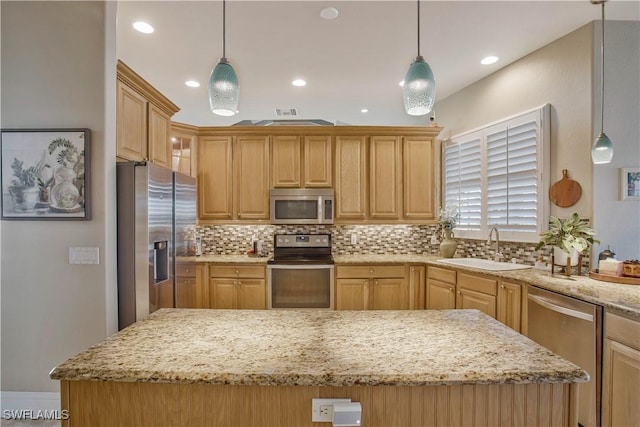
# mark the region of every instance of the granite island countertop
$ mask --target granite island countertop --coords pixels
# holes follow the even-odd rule
[[[477,310],[411,311],[230,310],[162,309],[55,367],[50,374],[52,379],[130,382],[161,382],[247,385],[364,386],[387,385],[441,385],[523,383],[567,383],[588,381],[588,373]]]

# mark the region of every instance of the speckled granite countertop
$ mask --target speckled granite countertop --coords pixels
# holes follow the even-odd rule
[[[269,258],[268,256],[262,257],[251,257],[247,255],[204,255],[196,257],[196,262],[230,264],[241,263],[245,263],[266,264]]]
[[[412,385],[585,382],[589,377],[586,372],[477,310],[415,311],[200,310],[193,309],[163,309],[55,367],[50,376],[57,380],[93,380],[139,382],[164,382],[257,385],[315,385],[338,386],[361,385]]]
[[[488,271],[475,268],[452,265],[438,262],[442,257],[431,255],[334,255],[334,260],[339,264],[370,264],[423,263],[430,265],[502,278],[515,280],[603,306],[617,311],[640,320],[640,286],[606,282],[592,279],[587,276],[579,276],[573,275],[568,278],[562,274],[556,274],[552,276],[550,272],[532,269],[508,271]]]

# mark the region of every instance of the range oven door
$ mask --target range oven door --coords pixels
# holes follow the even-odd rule
[[[334,265],[324,264],[269,264],[268,269],[267,285],[268,291],[267,299],[269,309],[322,309],[329,310],[334,308]]]

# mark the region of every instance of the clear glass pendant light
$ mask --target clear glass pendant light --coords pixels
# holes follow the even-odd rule
[[[417,38],[418,54],[415,60],[411,65],[405,77],[403,89],[403,96],[405,111],[410,115],[423,115],[427,114],[433,109],[436,93],[435,78],[430,66],[424,60],[420,53],[420,1],[417,1],[417,20],[418,24],[417,31]]]
[[[238,108],[239,98],[239,86],[236,74],[226,57],[226,41],[225,37],[226,29],[226,2],[223,0],[223,54],[219,62],[214,68],[211,73],[208,86],[209,98],[210,107],[213,113],[222,116],[232,116],[236,114]]]
[[[604,30],[605,16],[604,9],[606,0],[591,0],[591,3],[596,4],[601,4],[602,12],[602,22],[601,26],[602,30],[601,39],[601,129],[600,133],[593,143],[591,151],[591,156],[593,164],[603,164],[610,163],[613,157],[613,145],[611,141],[604,131],[604,112],[605,108],[604,101],[604,70],[605,66],[604,57]]]

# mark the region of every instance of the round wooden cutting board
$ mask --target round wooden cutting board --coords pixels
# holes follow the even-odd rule
[[[580,184],[576,181],[572,180],[568,178],[568,172],[565,168],[562,172],[563,178],[552,185],[549,191],[549,198],[554,204],[560,207],[569,207],[574,205],[580,199],[582,191]]]

